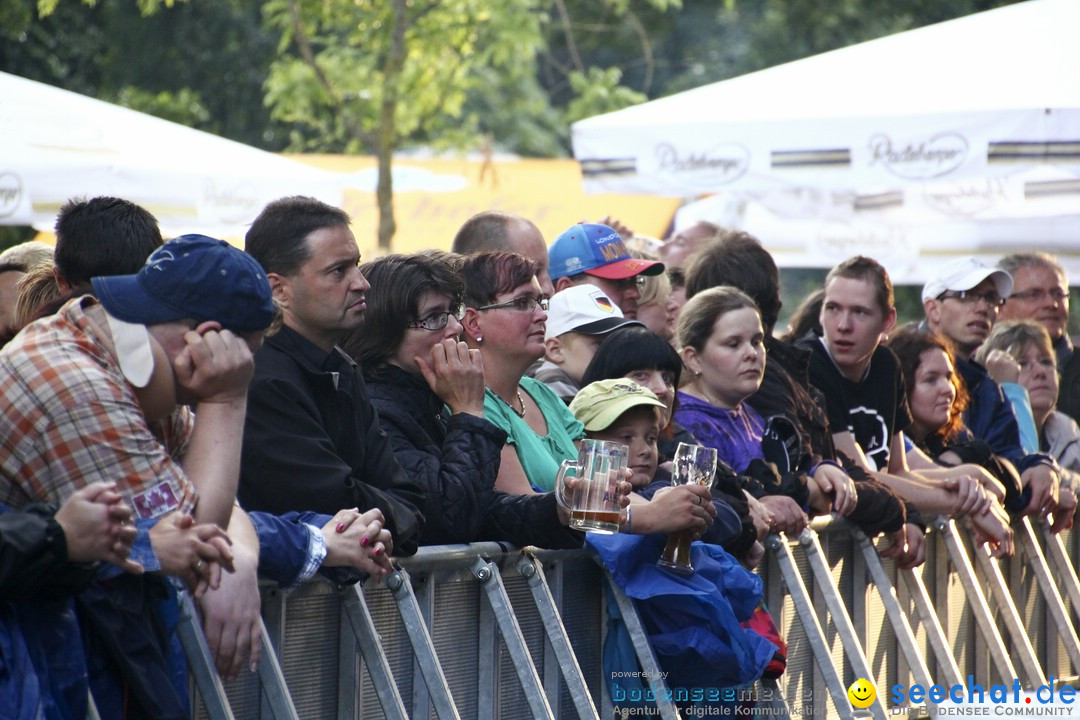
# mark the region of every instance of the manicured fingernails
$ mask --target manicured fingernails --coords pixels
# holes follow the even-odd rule
[[[360,539],[360,545],[363,547],[367,547],[370,543],[370,538],[366,536],[365,536]]]
[[[383,549],[381,548],[376,548],[373,553],[376,557],[380,557],[383,553]]]
[[[339,523],[336,527],[336,531],[339,533],[343,532],[345,530],[345,526],[344,523]]]

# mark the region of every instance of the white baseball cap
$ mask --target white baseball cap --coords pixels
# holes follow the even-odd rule
[[[606,296],[602,289],[590,284],[582,284],[569,287],[557,293],[550,299],[545,338],[556,337],[567,332],[574,332],[591,335],[606,334],[618,328],[629,325],[643,325],[638,321],[625,318],[617,305]]]
[[[1008,272],[988,265],[973,256],[953,260],[940,266],[937,271],[925,284],[922,293],[923,302],[929,299],[935,299],[947,291],[964,291],[972,289],[988,278],[992,280],[996,291],[1001,298],[1008,298],[1013,288],[1013,278]]]

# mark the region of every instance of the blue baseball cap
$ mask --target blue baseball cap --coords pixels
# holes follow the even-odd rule
[[[251,256],[221,240],[193,234],[179,237],[163,245],[152,253],[138,273],[131,275],[94,277],[91,282],[99,300],[109,314],[122,321],[150,326],[190,318],[199,322],[216,321],[224,328],[236,332],[254,332],[267,329],[275,315],[270,286],[262,268]]]
[[[641,275],[660,275],[664,270],[664,265],[657,261],[636,259],[631,256],[618,232],[611,227],[601,224],[579,223],[560,234],[549,249],[549,274],[553,280],[583,273],[606,279],[620,280]]]

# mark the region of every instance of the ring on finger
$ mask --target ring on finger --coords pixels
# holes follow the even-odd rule
[[[205,562],[200,558],[193,563],[192,568],[196,573],[201,573],[201,572],[205,566]]]

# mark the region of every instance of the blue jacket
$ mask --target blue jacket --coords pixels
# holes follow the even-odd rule
[[[1022,472],[1039,463],[1057,465],[1050,456],[1038,453],[1026,454],[1021,444],[1019,426],[1011,404],[998,383],[993,380],[982,365],[972,360],[957,357],[956,367],[964,381],[970,396],[970,403],[964,415],[965,424],[972,434],[989,445],[993,453],[1007,458]]]

